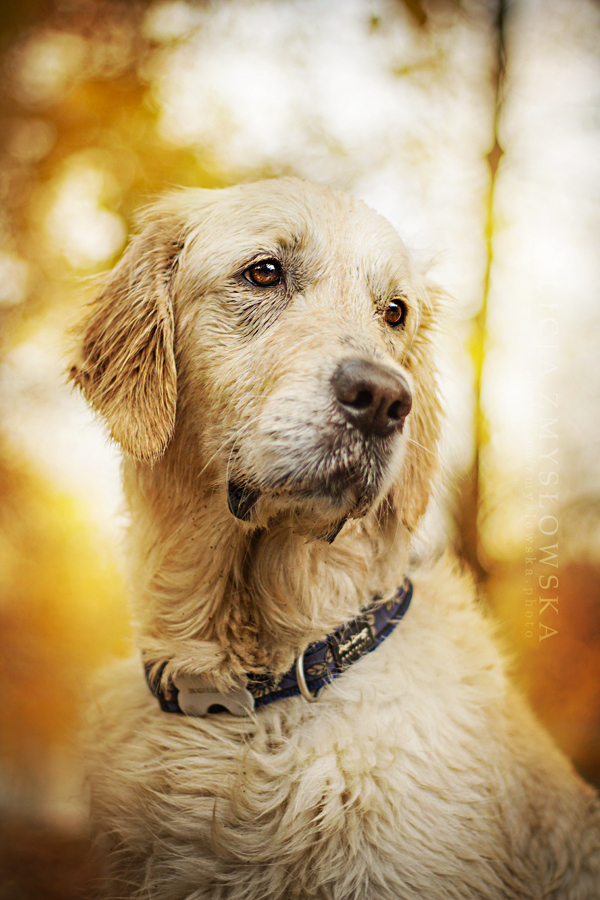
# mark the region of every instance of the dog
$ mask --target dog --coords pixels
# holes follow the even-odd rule
[[[578,777],[508,680],[492,624],[478,606],[471,578],[447,557],[413,572],[409,564],[411,537],[426,508],[437,464],[441,412],[433,357],[445,296],[418,272],[401,240],[384,218],[341,191],[287,177],[216,190],[186,189],[169,194],[144,213],[139,230],[78,327],[73,379],[124,450],[124,489],[131,513],[130,545],[137,654],[103,673],[88,718],[86,752],[93,829],[105,863],[102,897],[156,900],[446,900],[528,898],[587,900],[600,897],[600,807],[595,792]]]

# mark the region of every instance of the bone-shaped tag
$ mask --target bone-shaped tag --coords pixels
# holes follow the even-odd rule
[[[228,692],[220,692],[200,676],[183,675],[179,674],[173,677],[173,682],[178,691],[178,704],[183,713],[192,716],[202,717],[208,714],[212,706],[221,706],[228,710],[233,716],[248,716],[254,709],[254,699],[251,693],[246,688],[247,678],[237,678],[237,686]]]

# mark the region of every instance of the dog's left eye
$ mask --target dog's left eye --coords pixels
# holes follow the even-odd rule
[[[244,271],[244,275],[248,281],[257,286],[262,287],[269,287],[279,284],[282,278],[282,269],[280,263],[274,259],[267,259],[254,264]]]
[[[394,328],[402,328],[405,324],[408,312],[408,308],[405,302],[398,299],[390,302],[384,312],[384,319],[388,325]]]

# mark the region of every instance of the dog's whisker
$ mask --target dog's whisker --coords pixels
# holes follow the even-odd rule
[[[231,444],[227,458],[227,463],[226,476],[229,477],[229,473],[232,457],[236,451],[236,444],[240,442],[245,435],[244,432],[251,431],[252,423],[248,421],[234,437],[232,442],[231,437],[224,438],[223,443],[216,448],[203,467],[199,470],[198,479],[201,479],[213,462],[226,452],[227,445]]]
[[[406,442],[411,444],[417,447],[425,452],[437,460],[437,453],[424,445],[413,439],[407,436]]]
[[[409,437],[408,436],[407,442],[419,448],[434,458],[440,467],[445,476],[451,478],[457,478],[460,474],[459,470],[452,466],[445,460],[440,460],[437,454],[433,451]]]

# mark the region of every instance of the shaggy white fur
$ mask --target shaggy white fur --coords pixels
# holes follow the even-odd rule
[[[432,347],[441,296],[416,273],[398,236],[382,218],[343,193],[288,178],[217,191],[186,190],[169,196],[146,212],[144,226],[92,305],[79,331],[79,354],[71,374],[125,450],[124,481],[132,515],[133,599],[138,647],[165,685],[173,675],[201,675],[225,692],[243,672],[282,675],[305,648],[357,614],[373,597],[390,598],[406,572],[411,533],[425,508],[435,463],[439,416]],[[251,900],[462,900],[516,898],[591,900],[600,896],[600,808],[594,792],[577,777],[508,681],[488,623],[478,607],[471,581],[446,560],[412,575],[415,599],[390,637],[323,690],[316,704],[297,697],[277,701],[244,718],[218,712],[200,719],[162,712],[146,685],[139,656],[105,672],[90,713],[87,753],[94,828],[105,858],[104,898]]]

